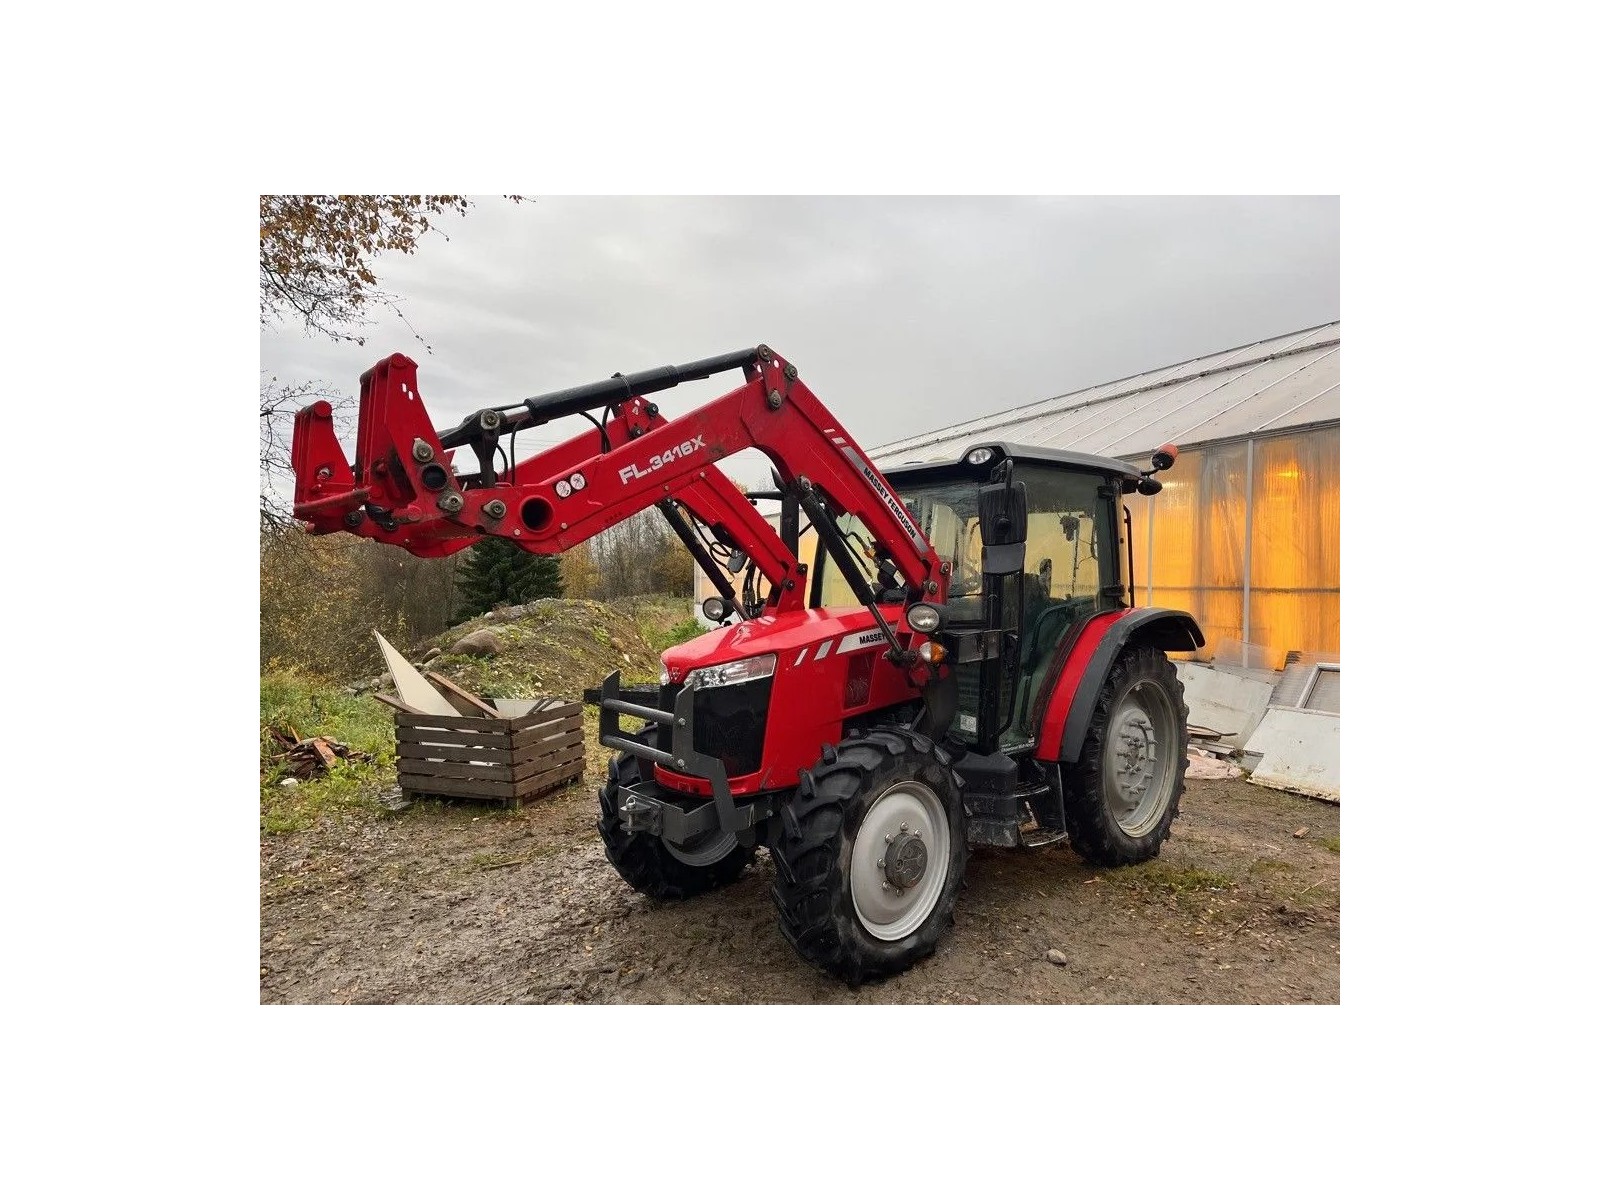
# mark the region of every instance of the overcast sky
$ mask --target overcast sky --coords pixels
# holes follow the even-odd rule
[[[868,449],[903,436],[1340,317],[1338,198],[555,198],[519,204],[488,197],[423,241],[414,255],[379,258],[379,279],[434,350],[430,356],[403,323],[385,317],[366,330],[366,346],[338,345],[289,327],[262,329],[262,369],[285,381],[320,381],[354,396],[362,370],[396,350],[418,360],[420,392],[440,428],[481,406],[766,342],[796,363],[805,381]],[[740,377],[730,374],[657,395],[669,417],[735,386]],[[588,428],[576,417],[518,439],[518,454]],[[751,482],[767,482],[757,462],[741,455],[729,473]]]

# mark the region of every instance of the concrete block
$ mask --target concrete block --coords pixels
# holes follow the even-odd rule
[[[1261,758],[1250,777],[1250,782],[1329,800],[1339,801],[1339,715],[1278,707],[1268,711],[1250,739],[1246,749],[1247,754],[1260,754]]]
[[[1266,713],[1273,689],[1271,682],[1227,671],[1217,670],[1203,664],[1184,661],[1175,664],[1188,706],[1190,724],[1215,730],[1228,735],[1219,741],[1236,749],[1243,749]]]

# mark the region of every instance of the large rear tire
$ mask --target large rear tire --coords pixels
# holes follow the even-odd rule
[[[874,730],[825,749],[821,762],[801,776],[798,788],[773,821],[772,855],[776,869],[772,892],[783,937],[808,961],[851,984],[898,973],[932,952],[949,925],[967,861],[965,818],[958,785],[947,754],[924,736],[899,728]]]
[[[643,779],[641,762],[636,755],[624,753],[613,756],[608,766],[606,785],[599,791],[600,817],[598,827],[608,859],[621,877],[634,889],[657,900],[679,900],[731,884],[753,861],[755,848],[740,846],[733,834],[718,831],[702,835],[682,847],[648,834],[628,834],[619,817],[620,786],[635,786]],[[658,729],[647,724],[636,737],[650,746],[657,745]]]
[[[1100,693],[1077,764],[1063,764],[1066,821],[1071,848],[1091,864],[1112,867],[1142,862],[1157,856],[1178,814],[1187,766],[1187,710],[1174,666],[1159,649],[1138,644],[1121,653]]]

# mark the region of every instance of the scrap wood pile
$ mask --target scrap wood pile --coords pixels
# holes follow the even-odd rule
[[[310,779],[325,774],[337,761],[370,762],[373,756],[330,738],[320,737],[303,738],[292,728],[268,727],[265,732],[268,738],[279,747],[279,752],[269,756],[269,762],[285,764],[285,773],[300,779]]]
[[[417,795],[501,801],[511,807],[581,779],[584,771],[582,707],[578,702],[551,697],[481,698],[440,673],[408,663],[381,634],[373,630],[395,685],[395,695],[374,694],[374,698],[395,710],[397,777],[405,799]]]

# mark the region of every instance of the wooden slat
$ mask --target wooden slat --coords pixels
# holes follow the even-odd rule
[[[496,799],[515,799],[517,785],[507,782],[483,780],[452,779],[440,777],[403,774],[398,775],[398,783],[404,789],[439,795]]]
[[[402,713],[421,716],[426,715],[422,711],[407,704],[395,697],[374,693],[372,698]]]
[[[417,716],[405,713],[396,713],[396,729],[438,728],[462,731],[505,734],[535,727],[568,716],[581,715],[582,705],[576,702],[562,702],[549,708],[514,719],[458,716],[454,717]]]
[[[516,781],[513,786],[517,798],[528,799],[544,793],[559,785],[581,779],[583,772],[582,765],[578,764],[554,769],[526,779]]]
[[[448,745],[441,742],[404,741],[396,743],[398,756],[402,761],[429,759],[462,762],[482,761],[488,763],[527,764],[545,759],[552,755],[577,750],[576,756],[581,758],[584,736],[581,729],[574,729],[521,746],[507,747],[477,745]]]
[[[407,759],[398,765],[406,775],[414,777],[432,777],[456,779],[480,779],[503,782],[515,782],[513,768],[508,765],[485,766],[476,764],[442,762]]]
[[[525,764],[544,759],[553,755],[575,757],[581,757],[584,737],[581,731],[573,731],[540,742],[527,747],[513,749],[509,760],[516,764]]]
[[[434,760],[453,762],[481,762],[493,765],[510,765],[513,761],[509,750],[501,748],[432,746],[403,744],[398,747],[397,760],[402,767],[413,761]]]
[[[398,782],[407,794],[414,793],[472,799],[504,801],[514,807],[564,785],[581,780],[584,766],[577,761],[512,783],[481,779],[454,778],[406,773],[400,774]]]
[[[510,719],[507,723],[512,731],[522,730],[553,720],[570,716],[582,716],[582,705],[577,702],[561,701],[543,709],[532,712],[522,717]]]
[[[574,754],[573,750],[569,749],[561,754],[553,754],[532,763],[513,763],[510,767],[510,777],[514,783],[565,766],[575,765],[580,774],[584,768],[584,756],[580,750]]]
[[[424,729],[396,729],[396,740],[398,745],[431,744],[465,747],[478,746],[509,750],[512,744],[510,734],[500,734]]]
[[[572,717],[563,719],[549,726],[541,726],[534,729],[517,731],[511,735],[510,747],[519,754],[538,747],[544,742],[556,739],[565,739],[575,734],[582,736],[582,717]]]
[[[417,716],[401,713],[395,717],[397,729],[426,728],[435,727],[470,732],[508,733],[508,722],[501,718],[457,716]]]
[[[500,720],[504,719],[499,712],[483,700],[455,683],[443,675],[433,671],[425,671],[424,677],[442,691],[448,700],[461,702],[476,711],[477,715],[490,717]]]

